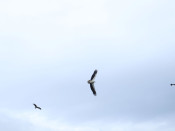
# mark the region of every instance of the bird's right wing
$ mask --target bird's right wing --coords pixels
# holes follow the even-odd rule
[[[97,71],[96,69],[91,77],[91,79],[92,81],[95,77],[97,73]]]
[[[90,84],[91,89],[94,95],[96,96],[96,92],[95,89],[94,84]]]

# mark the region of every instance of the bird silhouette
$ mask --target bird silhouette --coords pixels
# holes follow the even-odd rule
[[[41,110],[42,109],[35,104],[32,104],[35,106],[35,110],[37,108]]]
[[[175,85],[175,84],[170,84],[171,86]]]
[[[96,76],[97,72],[97,71],[96,69],[92,75],[90,80],[88,80],[88,84],[90,84],[90,87],[94,95],[96,96],[96,93],[94,85],[95,81],[94,80]]]

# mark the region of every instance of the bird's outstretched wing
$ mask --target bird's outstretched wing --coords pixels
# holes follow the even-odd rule
[[[94,84],[90,84],[90,87],[94,95],[96,96],[96,92],[95,89]]]
[[[92,81],[95,77],[97,73],[97,71],[96,69],[91,77],[91,79]]]
[[[41,110],[40,106],[39,108],[38,106],[37,108]]]
[[[37,105],[35,104],[33,104],[35,107],[36,109]]]

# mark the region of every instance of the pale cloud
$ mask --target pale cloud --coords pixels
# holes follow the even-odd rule
[[[1,11],[2,11],[8,15],[9,16],[25,16],[23,15],[30,16],[36,16],[40,15],[54,11],[58,11],[62,9],[61,6],[62,8],[62,3],[59,1],[54,1],[42,0],[44,1],[39,0],[33,1],[35,0],[27,1],[20,0],[12,1],[14,0],[10,0],[2,2],[1,3]]]
[[[2,2],[0,6],[1,7],[0,11],[7,15],[7,18],[11,17],[15,19],[19,19],[21,17],[32,17],[35,23],[35,19],[44,22],[48,22],[56,25],[61,24],[67,26],[73,27],[91,24],[104,24],[106,23],[108,18],[107,17],[108,15],[106,10],[105,9],[105,4],[104,0],[93,0],[95,1],[89,0],[90,1],[84,0],[67,0],[63,1],[57,0],[59,1],[51,0],[52,1],[44,0],[45,1],[38,0],[34,1],[34,0],[29,1],[25,1],[19,0],[13,1],[9,0],[11,1]],[[49,19],[45,19],[46,15]],[[30,21],[28,21],[32,23],[34,22]]]
[[[88,130],[95,131],[103,131],[107,130],[112,131],[141,131],[139,130],[146,131],[164,131],[168,129],[168,131],[173,131],[175,128],[168,119],[162,120],[155,119],[146,121],[139,122],[123,121],[114,121],[110,123],[109,122],[105,122],[105,120],[86,122],[88,123],[83,123],[80,125],[73,125],[69,123],[63,122],[61,120],[55,119],[54,120],[49,118],[47,115],[42,113],[42,111],[33,110],[35,111],[16,112],[11,110],[4,109],[4,110],[1,109],[0,113],[2,116],[2,114],[9,118],[14,120],[17,122],[23,121],[26,125],[30,125],[31,129],[34,130],[40,129],[47,131],[47,130],[52,131],[90,131]]]
[[[24,124],[30,125],[30,124],[32,125],[32,129],[41,129],[53,131],[90,131],[88,130],[94,131],[98,131],[97,129],[85,126],[84,127],[80,126],[75,126],[69,125],[60,121],[61,120],[52,120],[48,118],[46,114],[40,113],[43,111],[39,111],[39,112],[34,110],[33,112],[31,111],[21,112],[17,112],[10,110],[4,109],[3,111],[1,108],[0,114],[2,114],[10,118],[11,119],[16,120],[14,121],[18,122],[22,121],[26,123]]]

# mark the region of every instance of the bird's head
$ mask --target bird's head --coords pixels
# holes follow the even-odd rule
[[[90,81],[92,80],[88,80],[87,83],[90,84],[91,82]]]

